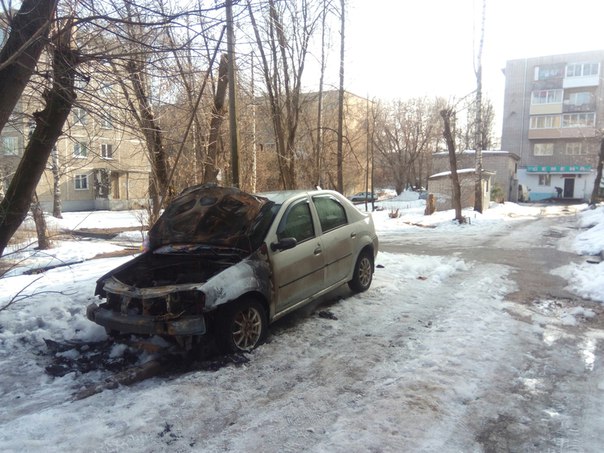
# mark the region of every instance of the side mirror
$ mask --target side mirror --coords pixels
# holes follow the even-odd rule
[[[297,241],[295,238],[291,237],[287,237],[282,239],[277,242],[273,242],[270,246],[272,251],[287,250],[293,248],[297,245]]]

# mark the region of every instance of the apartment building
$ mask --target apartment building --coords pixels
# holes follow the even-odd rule
[[[521,59],[508,61],[504,70],[506,79],[502,136],[502,148],[520,156],[520,165],[518,171],[518,181],[524,192],[528,189],[528,199],[534,201],[555,198],[578,199],[589,199],[592,192],[600,143],[604,126],[604,84],[602,80],[602,64],[604,60],[604,50]]]
[[[115,88],[111,86],[99,87],[94,92],[94,96],[80,95],[77,106],[73,108],[63,130],[63,134],[57,142],[36,191],[44,210],[51,211],[55,187],[60,190],[63,211],[101,210],[118,210],[138,208],[148,204],[150,165],[140,139],[127,127],[124,112],[108,107],[115,104],[112,93]],[[7,187],[21,159],[29,136],[34,126],[31,114],[41,108],[40,99],[28,90],[22,97],[9,122],[0,134],[0,185]]]
[[[100,210],[117,210],[139,208],[148,204],[149,196],[150,164],[141,141],[132,127],[124,98],[116,84],[103,79],[93,66],[82,64],[80,74],[89,74],[76,77],[77,99],[40,181],[37,187],[36,192],[44,210],[51,211],[55,193],[60,193],[63,211]],[[49,81],[43,75],[50,71],[48,55],[44,54],[38,63],[37,70],[23,93],[8,122],[0,132],[0,198],[8,186],[21,159],[34,126],[33,113],[44,108],[42,93]],[[0,46],[5,38],[7,26],[0,15]]]

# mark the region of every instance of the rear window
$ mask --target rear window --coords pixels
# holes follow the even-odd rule
[[[313,197],[313,201],[317,210],[321,226],[323,232],[329,231],[347,224],[348,222],[345,208],[334,198],[330,196],[319,196]]]

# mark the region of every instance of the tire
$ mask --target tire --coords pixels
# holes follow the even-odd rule
[[[264,340],[267,330],[267,318],[266,311],[263,305],[255,300],[249,299],[245,299],[240,301],[229,304],[221,315],[217,335],[223,349],[227,352],[245,352],[250,351],[256,347]]]
[[[352,279],[348,283],[349,288],[356,293],[365,292],[370,286],[372,281],[373,271],[373,256],[370,250],[363,250],[360,254],[355,265]]]

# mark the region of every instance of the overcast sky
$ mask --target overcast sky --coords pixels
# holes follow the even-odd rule
[[[347,50],[346,87],[358,95],[382,98],[404,98],[427,95],[438,95],[457,100],[476,88],[473,62],[478,43],[482,0],[349,0],[346,38]],[[591,50],[604,49],[604,2],[600,0],[487,0],[483,70],[485,91],[495,104],[496,109],[501,109],[505,79],[501,71],[507,60],[528,57]]]

